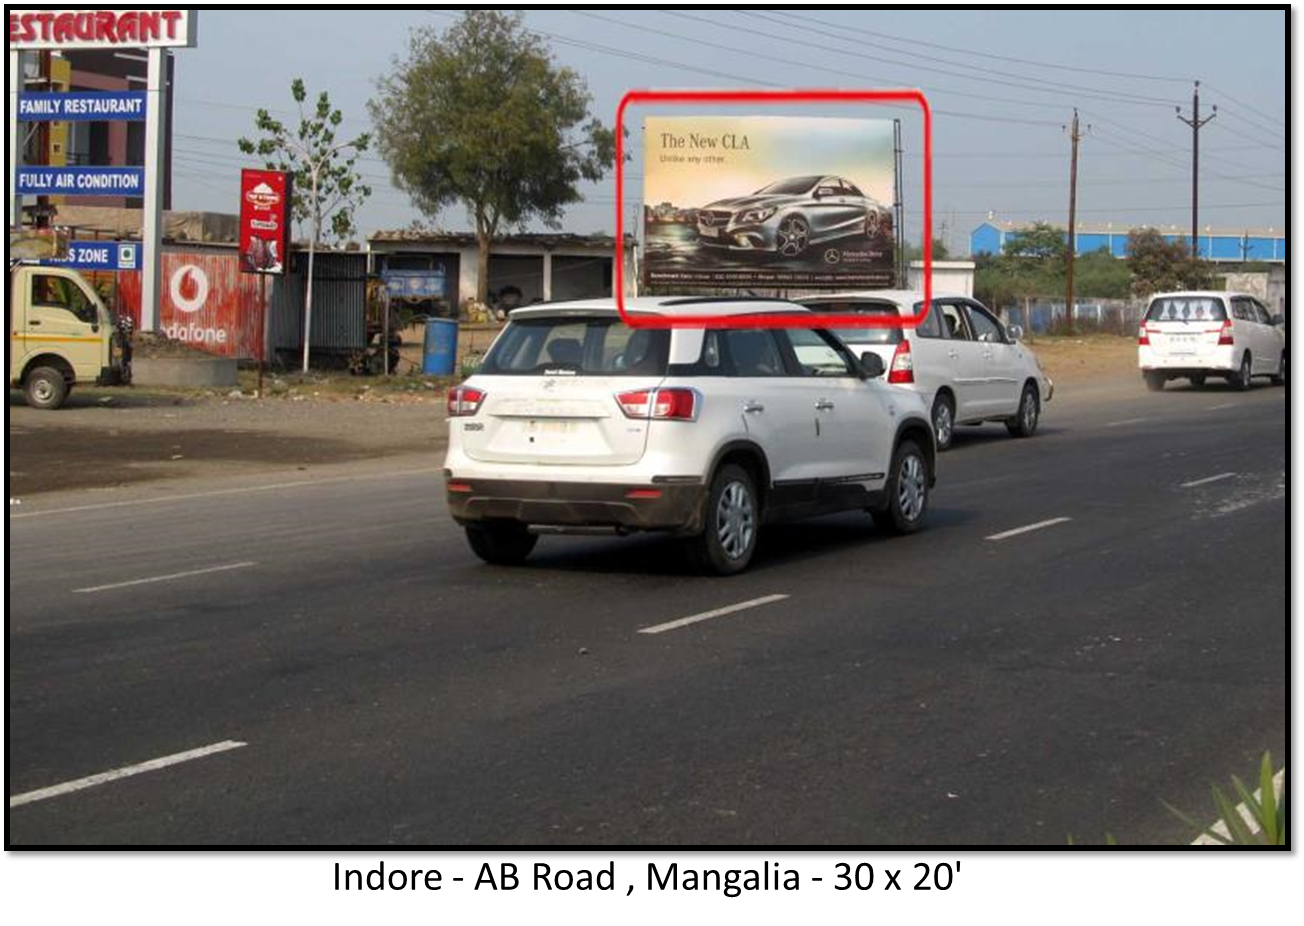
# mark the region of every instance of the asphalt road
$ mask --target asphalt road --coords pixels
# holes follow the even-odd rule
[[[1133,382],[1060,397],[1033,441],[1012,441],[999,426],[961,433],[941,464],[928,530],[901,540],[878,535],[865,515],[843,515],[770,531],[750,573],[728,580],[685,576],[673,544],[655,537],[620,540],[545,538],[525,568],[482,566],[446,515],[435,458],[429,472],[361,473],[294,485],[195,486],[102,500],[49,495],[9,512],[8,776],[10,844],[861,844],[1064,845],[1070,834],[1079,842],[1184,843],[1191,837],[1160,800],[1209,816],[1208,784],[1254,773],[1262,749],[1284,756],[1287,705],[1286,406],[1284,389],[1146,392]],[[227,741],[245,745],[13,806],[14,796]],[[640,629],[772,596],[781,597],[652,635]]]

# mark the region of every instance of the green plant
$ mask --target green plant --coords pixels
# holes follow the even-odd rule
[[[1213,785],[1214,806],[1227,830],[1226,836],[1212,827],[1203,826],[1166,801],[1162,801],[1164,807],[1200,836],[1209,836],[1223,845],[1286,845],[1286,784],[1283,779],[1281,797],[1273,785],[1273,754],[1266,752],[1258,770],[1258,798],[1254,797],[1234,774],[1231,778],[1232,788],[1254,823],[1253,829],[1219,786]],[[1119,845],[1115,838],[1107,832],[1103,839],[1105,845]],[[1068,836],[1068,845],[1077,845],[1072,836]]]
[[[1256,826],[1253,830],[1227,795],[1216,785],[1212,786],[1212,796],[1215,807],[1226,829],[1225,835],[1211,826],[1202,826],[1190,816],[1165,802],[1164,806],[1199,835],[1206,835],[1223,845],[1244,846],[1286,846],[1287,828],[1287,787],[1284,779],[1280,798],[1276,795],[1271,757],[1266,751],[1261,760],[1258,798],[1250,792],[1238,777],[1232,776],[1233,795],[1238,797]]]

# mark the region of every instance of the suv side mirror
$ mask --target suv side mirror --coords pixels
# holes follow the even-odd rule
[[[877,379],[883,376],[885,370],[885,366],[882,358],[876,353],[868,351],[860,354],[860,365],[865,378],[868,379]]]
[[[1020,325],[1009,325],[1006,330],[1008,338],[1012,341],[1017,341],[1022,339],[1025,333]]]

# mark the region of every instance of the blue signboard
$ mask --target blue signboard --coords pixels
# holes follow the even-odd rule
[[[117,92],[38,93],[24,93],[19,99],[19,120],[31,122],[48,121],[142,121],[146,118],[147,93],[143,91],[121,91]]]
[[[445,268],[441,265],[435,269],[425,270],[386,270],[383,275],[389,294],[393,299],[410,299],[419,300],[446,297],[447,279]]]
[[[18,173],[17,194],[21,196],[114,196],[143,197],[145,189],[144,167],[22,167]]]
[[[128,271],[140,269],[142,245],[138,242],[100,241],[72,241],[69,246],[68,257],[64,259],[46,259],[41,262],[46,265],[62,267],[70,269],[90,271]]]

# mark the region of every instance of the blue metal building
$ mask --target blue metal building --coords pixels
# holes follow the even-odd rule
[[[1287,255],[1285,235],[1277,233],[1274,229],[1260,230],[1252,229],[1215,231],[1210,229],[1200,236],[1198,246],[1200,256],[1214,262],[1237,263],[1256,261],[1284,263]],[[1128,233],[1136,227],[1112,224],[1079,223],[1076,238],[1076,254],[1081,255],[1105,249],[1115,257],[1125,258]],[[1007,239],[1027,226],[1023,224],[990,220],[973,229],[970,238],[970,256],[1001,253]],[[1189,241],[1189,235],[1172,227],[1160,230],[1167,241]]]

